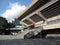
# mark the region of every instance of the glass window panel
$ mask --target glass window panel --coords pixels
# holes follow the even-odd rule
[[[55,24],[60,23],[60,19],[56,19],[58,20],[55,20],[47,22],[48,25],[53,24]]]

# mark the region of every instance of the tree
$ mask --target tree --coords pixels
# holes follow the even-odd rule
[[[13,23],[8,23],[8,22],[5,18],[1,17],[0,18],[0,31],[1,35],[3,32],[3,34],[8,33],[6,29],[7,28],[12,28],[16,25],[13,25]]]
[[[12,28],[16,26],[12,23],[8,23],[8,27],[6,28]]]
[[[0,29],[2,29],[2,30],[6,28],[8,23],[6,19],[2,17],[0,17]]]
[[[7,21],[5,18],[1,17],[0,18],[0,31],[4,31],[7,27],[8,22]]]

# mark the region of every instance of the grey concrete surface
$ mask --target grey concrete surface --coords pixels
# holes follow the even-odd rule
[[[4,40],[11,39],[9,40],[14,39],[24,39],[24,35],[25,35],[30,32],[33,31],[34,31],[38,29],[40,28],[36,28],[34,29],[27,29],[22,32],[17,34],[18,35],[0,35],[0,40]]]
[[[14,39],[24,39],[24,35],[33,30],[26,30],[21,33],[16,34],[18,35],[0,35],[0,40],[4,40],[11,39],[9,40]]]
[[[0,45],[60,45],[60,40],[58,39],[16,39],[12,40],[0,40]]]

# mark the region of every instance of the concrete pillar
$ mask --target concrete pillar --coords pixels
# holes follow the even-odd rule
[[[26,19],[33,23],[36,23],[30,18],[28,18]]]
[[[40,16],[40,17],[44,19],[45,22],[46,18],[39,12],[35,13]]]
[[[23,22],[20,23],[23,25],[27,26],[29,25]]]

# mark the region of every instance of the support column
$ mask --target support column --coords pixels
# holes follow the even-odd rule
[[[32,19],[28,18],[26,19],[33,23],[35,23]]]
[[[26,26],[27,26],[29,25],[23,22],[20,23]]]
[[[35,13],[45,20],[47,19],[39,12]]]
[[[47,20],[46,17],[45,17],[39,12],[35,13],[40,16],[42,19],[43,17],[43,23],[46,24],[47,24]]]

